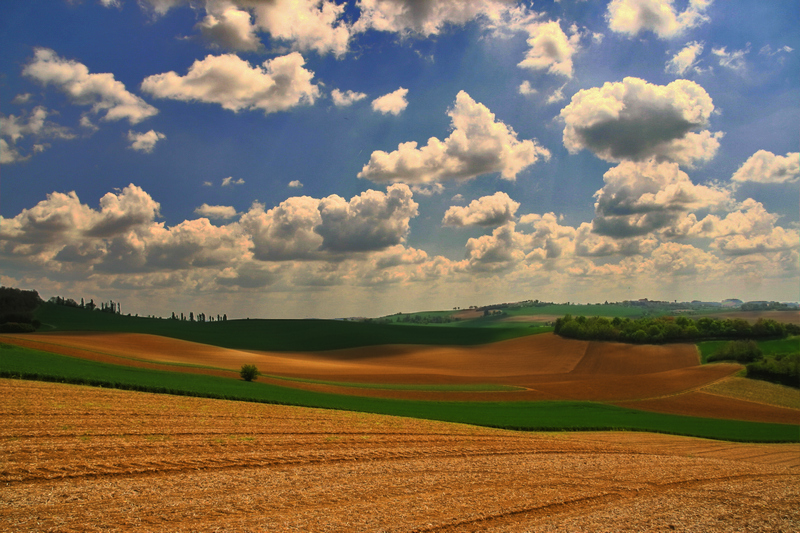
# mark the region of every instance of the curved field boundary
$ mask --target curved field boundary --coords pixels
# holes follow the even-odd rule
[[[253,383],[210,376],[159,371],[99,363],[14,347],[0,349],[0,377],[14,377],[51,381],[59,381],[133,390],[192,396],[293,405],[403,416],[525,431],[570,430],[627,430],[656,432],[736,441],[759,442],[800,442],[800,433],[796,425],[774,424],[698,418],[648,412],[589,402],[433,402],[356,397],[312,392],[260,383]]]

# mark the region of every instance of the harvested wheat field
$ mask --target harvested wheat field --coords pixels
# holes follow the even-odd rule
[[[796,445],[750,445],[638,433],[531,434],[385,416],[170,396],[13,380],[0,380],[0,531],[470,531],[523,532],[552,531],[797,531],[800,526],[800,454]]]

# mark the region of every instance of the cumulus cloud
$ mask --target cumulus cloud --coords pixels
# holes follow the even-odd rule
[[[651,31],[661,38],[668,39],[678,36],[687,30],[710,20],[705,13],[713,0],[689,0],[689,4],[683,12],[677,13],[672,0],[612,0],[607,7],[606,18],[612,31],[633,36],[646,31]]]
[[[474,101],[466,92],[462,91],[457,94],[455,105],[447,114],[451,117],[453,132],[443,141],[433,137],[428,140],[428,144],[418,149],[416,141],[401,143],[396,151],[389,153],[380,150],[372,153],[368,164],[363,167],[358,177],[378,182],[402,182],[416,184],[436,182],[452,179],[461,180],[474,178],[481,175],[500,172],[502,179],[515,180],[518,173],[542,158],[549,159],[550,152],[531,140],[520,141],[513,129],[500,121],[483,105]]]
[[[693,184],[687,174],[680,170],[676,163],[651,161],[643,163],[624,162],[604,173],[604,187],[595,193],[595,217],[593,221],[593,230],[596,234],[622,238],[647,234],[673,225],[687,212],[701,209],[710,210],[722,209],[731,202],[729,191]]]
[[[441,224],[452,226],[468,226],[472,225],[485,226],[499,226],[513,220],[515,214],[521,203],[512,200],[505,192],[497,192],[493,195],[482,197],[472,201],[467,207],[452,206],[446,211]]]
[[[254,258],[264,261],[296,260],[312,259],[322,243],[322,237],[313,230],[322,222],[319,212],[319,200],[306,196],[289,198],[272,209],[266,210],[264,205],[256,203],[240,218],[241,226],[252,236]]]
[[[505,0],[464,0],[455,2],[451,0],[359,0],[357,4],[362,14],[354,26],[354,31],[365,31],[369,29],[380,31],[427,36],[439,34],[447,25],[460,25],[477,18],[483,18],[488,22],[497,21],[512,8],[512,2]]]
[[[237,112],[243,109],[251,110],[260,109],[266,114],[287,110],[299,105],[312,104],[320,93],[319,86],[312,84],[314,73],[304,68],[305,60],[299,53],[295,52],[263,62],[262,66],[255,66],[233,54],[206,57],[193,63],[184,77],[172,71],[147,77],[142,83],[142,90],[160,98],[219,104],[225,109]]]
[[[240,185],[245,183],[245,180],[241,178],[234,180],[232,176],[228,176],[230,177],[223,178],[221,185],[224,187],[235,185]]]
[[[298,180],[293,180],[289,182],[288,187],[293,188],[302,188],[303,186],[303,184]]]
[[[23,70],[23,74],[46,86],[51,84],[66,94],[74,104],[91,106],[91,113],[101,116],[101,120],[112,121],[127,119],[131,124],[135,124],[158,113],[158,110],[139,97],[129,92],[122,83],[114,79],[113,73],[90,73],[88,68],[79,62],[61,58],[52,49],[40,48],[34,52],[34,58]]]
[[[567,35],[562,29],[559,21],[550,21],[548,22],[537,22],[526,26],[525,30],[530,34],[527,41],[530,48],[526,53],[525,59],[518,64],[519,67],[534,70],[546,70],[550,73],[571,78],[573,74],[573,63],[572,58],[578,49],[580,39],[580,35],[575,27],[571,31],[571,36]]]
[[[205,203],[195,209],[194,212],[199,215],[214,220],[225,220],[233,218],[238,214],[235,208],[231,206],[211,205]]]
[[[406,97],[409,90],[401,87],[397,89],[397,90],[377,98],[372,101],[372,109],[383,114],[391,114],[396,116],[406,109],[408,102]]]
[[[252,235],[254,256],[263,261],[323,259],[325,253],[334,255],[342,253],[375,251],[403,243],[408,232],[410,219],[417,215],[417,205],[408,186],[397,184],[389,187],[386,193],[370,190],[348,200],[336,195],[316,199],[306,196],[289,198],[273,209],[265,210],[263,205],[256,204],[240,218],[242,226]]]
[[[297,49],[303,51],[312,50],[321,54],[330,53],[340,56],[347,52],[352,30],[342,19],[346,6],[329,0],[275,0],[267,2],[255,0],[238,0],[238,4],[252,7],[258,27],[270,33],[273,39],[289,42]]]
[[[321,200],[319,207],[322,223],[316,230],[323,238],[322,249],[334,252],[368,251],[381,249],[404,242],[409,230],[409,220],[418,214],[418,204],[412,200],[412,192],[408,186],[403,184],[395,184],[388,187],[386,193],[369,190],[348,201],[334,194]]]
[[[76,135],[67,128],[46,120],[49,113],[43,106],[38,106],[29,113],[24,113],[18,116],[12,114],[7,116],[0,113],[0,157],[0,163],[5,164],[24,161],[30,158],[32,154],[24,155],[18,150],[17,143],[28,137],[32,137],[37,140],[48,139],[74,139]],[[33,153],[43,151],[46,145],[36,142],[31,148]]]
[[[239,9],[232,5],[226,5],[216,13],[209,12],[206,16],[197,26],[205,39],[214,46],[236,51],[252,52],[263,48],[256,34],[256,27],[252,24],[250,13]]]
[[[512,221],[493,230],[492,235],[486,235],[476,238],[471,238],[467,241],[465,258],[469,270],[475,272],[497,272],[510,269],[523,260],[525,255],[520,242],[521,236],[515,230],[515,225]]]
[[[565,123],[562,142],[572,154],[586,148],[602,159],[609,161],[635,160],[640,161],[653,157],[669,161],[676,161],[689,166],[698,161],[706,161],[714,157],[719,146],[720,133],[712,134],[706,130],[714,105],[708,93],[697,83],[686,80],[677,80],[665,86],[654,85],[637,78],[627,77],[622,82],[606,83],[602,86],[579,91],[559,114]]]
[[[665,72],[680,75],[684,75],[689,71],[699,72],[700,70],[697,66],[697,58],[702,52],[705,44],[701,42],[694,41],[689,43],[669,60],[665,67]]]
[[[344,92],[334,88],[331,94],[334,104],[338,107],[344,107],[349,106],[356,102],[366,98],[367,94],[348,90]]]
[[[303,51],[315,51],[321,54],[332,53],[339,55],[346,53],[351,35],[351,28],[343,19],[345,5],[329,0],[242,0],[207,0],[201,3],[208,14],[198,26],[202,34],[213,43],[235,50],[252,51],[260,47],[255,34],[256,30],[268,32],[274,40],[286,42],[295,49]],[[189,4],[189,0],[140,0],[150,6],[154,13],[161,16],[174,7]]]
[[[735,173],[732,177],[732,181],[739,182],[772,183],[792,183],[800,180],[800,153],[787,153],[785,157],[777,155],[765,150],[759,150],[744,163]]]
[[[148,132],[142,133],[135,132],[131,130],[127,135],[128,140],[132,143],[130,148],[134,150],[146,153],[151,153],[157,142],[166,138],[166,137],[163,133],[150,130]]]

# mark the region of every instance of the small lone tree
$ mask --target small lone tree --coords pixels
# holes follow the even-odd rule
[[[254,380],[260,373],[255,365],[251,364],[244,364],[241,368],[240,375],[244,380],[249,382]]]

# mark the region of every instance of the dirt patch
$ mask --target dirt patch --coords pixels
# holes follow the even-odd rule
[[[165,396],[55,384],[0,380],[0,484],[0,530],[17,531],[474,531],[514,532],[523,531],[793,531],[800,521],[800,458],[795,445],[748,445],[648,434],[614,433],[527,434],[387,416]]]
[[[730,419],[800,425],[800,410],[779,407],[702,392],[692,392],[663,398],[620,403],[618,405],[630,408],[665,413],[712,418]]]
[[[570,373],[578,375],[629,375],[648,374],[696,366],[700,364],[699,352],[694,344],[644,345],[637,345],[608,342],[590,342],[584,356]]]

